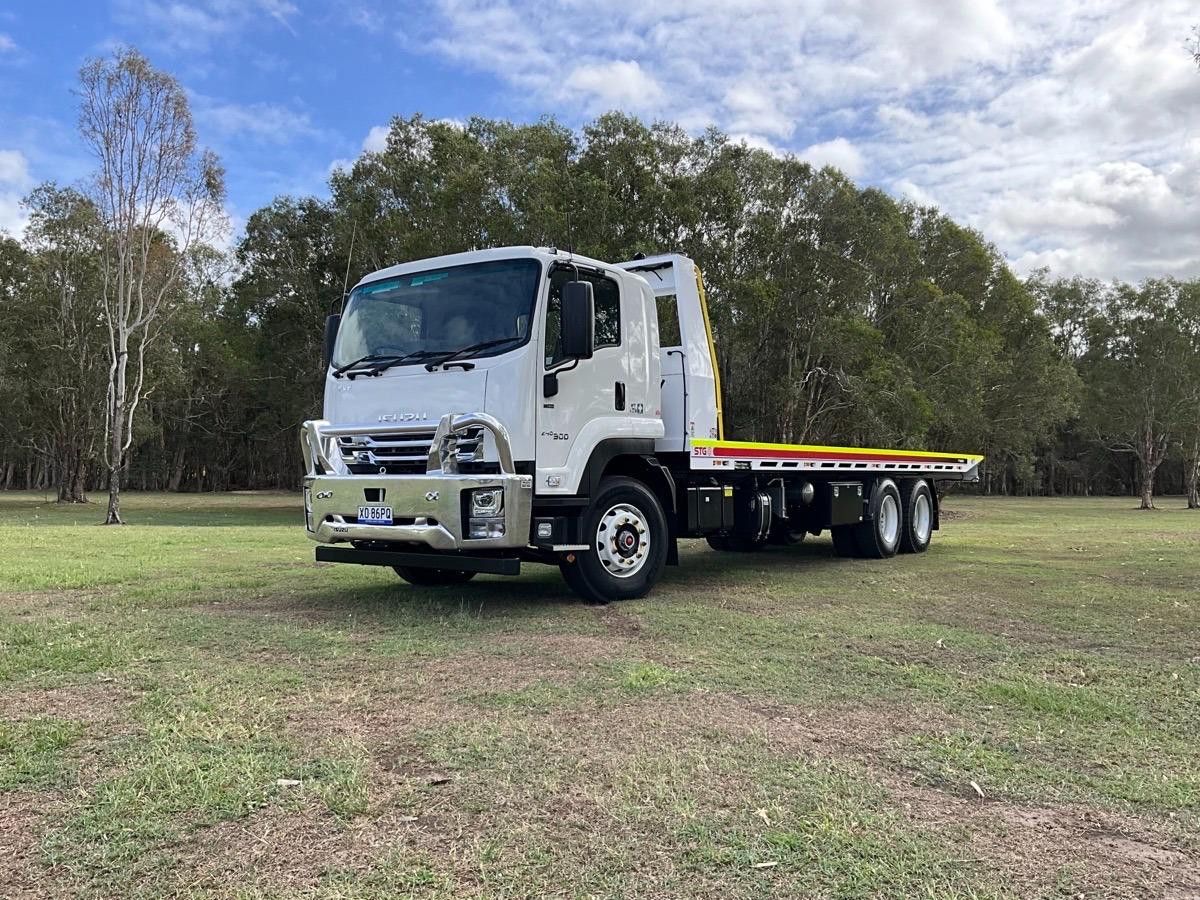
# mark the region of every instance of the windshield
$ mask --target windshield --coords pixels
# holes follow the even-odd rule
[[[494,349],[481,349],[479,356],[511,350],[516,343],[528,339],[541,263],[533,259],[509,259],[414,273],[364,284],[353,290],[340,325],[332,363],[335,368],[369,355],[384,356],[424,355],[458,350],[486,342],[497,342]]]

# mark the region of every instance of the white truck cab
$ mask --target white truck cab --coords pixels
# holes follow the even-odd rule
[[[480,572],[516,575],[522,562],[557,563],[575,590],[596,601],[644,595],[676,555],[679,536],[705,536],[719,549],[756,548],[770,539],[833,528],[840,552],[873,555],[865,540],[845,540],[846,530],[893,518],[881,556],[902,548],[905,510],[923,509],[921,550],[938,524],[928,476],[970,477],[980,458],[922,452],[739,444],[725,441],[719,370],[701,274],[689,258],[674,253],[614,265],[550,248],[510,247],[450,255],[393,266],[365,276],[353,289],[342,313],[327,322],[324,419],[303,423],[300,439],[308,470],[304,485],[306,525],[319,559],[389,566],[417,585],[464,582]],[[889,472],[920,488],[907,498]],[[858,484],[858,498],[846,504],[843,484]],[[849,467],[858,479],[834,484]]]

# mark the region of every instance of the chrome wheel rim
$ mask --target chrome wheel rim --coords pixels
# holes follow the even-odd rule
[[[896,500],[891,494],[883,496],[880,506],[880,536],[887,547],[895,546],[898,541],[900,524],[899,506]]]
[[[598,523],[595,544],[598,557],[608,573],[619,578],[628,578],[638,573],[645,565],[651,544],[648,527],[642,512],[630,504],[620,503],[612,506],[602,515]]]
[[[928,495],[922,494],[915,499],[913,515],[915,537],[918,543],[923,545],[928,542],[931,533],[932,515],[931,503]]]

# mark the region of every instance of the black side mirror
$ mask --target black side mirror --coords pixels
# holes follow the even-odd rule
[[[594,299],[593,286],[590,282],[580,281],[570,281],[563,285],[561,296],[561,327],[562,349],[564,357],[576,359],[588,359],[592,357],[594,346]]]
[[[330,314],[325,321],[325,325],[323,351],[323,362],[325,367],[328,367],[332,358],[333,351],[341,319],[341,314]]]

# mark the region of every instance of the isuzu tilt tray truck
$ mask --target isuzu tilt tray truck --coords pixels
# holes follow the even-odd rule
[[[302,424],[305,521],[319,560],[393,567],[401,578],[418,585],[458,584],[482,573],[517,575],[524,561],[558,565],[572,589],[594,602],[641,597],[678,558],[678,539],[703,536],[718,551],[750,551],[829,530],[839,555],[876,558],[926,550],[939,521],[935,480],[975,480],[981,457],[969,454],[725,441],[720,378],[701,274],[690,258],[674,253],[614,265],[547,248],[509,247],[432,258],[387,268],[362,278],[326,329],[325,418]]]

